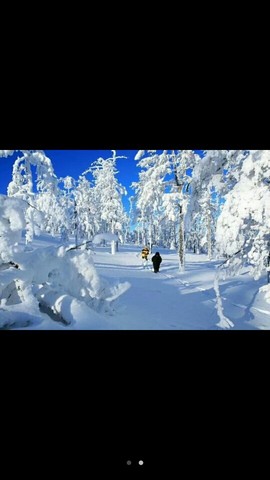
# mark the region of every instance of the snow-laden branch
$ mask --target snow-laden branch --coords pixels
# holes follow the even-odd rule
[[[224,329],[228,329],[234,326],[233,322],[227,317],[224,315],[223,310],[222,300],[220,292],[219,283],[219,269],[216,273],[214,281],[214,290],[216,294],[216,305],[217,313],[220,319],[220,320],[217,324],[217,326]]]
[[[12,156],[14,152],[14,150],[0,150],[0,157],[8,158],[6,157],[11,156]]]
[[[134,160],[138,161],[139,160],[144,156],[145,152],[145,150],[139,150],[136,155],[135,154]]]
[[[226,264],[237,273],[246,263],[250,266],[252,275],[257,280],[265,270],[269,253],[270,231],[270,191],[269,186],[265,184],[264,179],[270,175],[270,151],[253,151],[242,161],[241,168],[238,173],[239,178],[237,182],[226,195],[226,200],[217,222],[216,240],[219,253],[229,255],[229,259]]]

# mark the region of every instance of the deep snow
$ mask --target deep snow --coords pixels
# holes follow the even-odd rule
[[[93,308],[76,298],[61,294],[52,300],[59,306],[58,311],[63,313],[70,323],[56,321],[58,316],[54,314],[47,315],[48,309],[38,307],[38,301],[12,304],[12,297],[8,304],[2,301],[0,307],[0,328],[47,329],[156,330],[199,330],[220,329],[217,325],[219,321],[216,308],[216,298],[214,290],[214,280],[216,269],[220,262],[216,260],[208,261],[207,256],[187,253],[186,260],[186,272],[179,273],[179,261],[177,253],[160,247],[153,249],[153,254],[159,250],[163,260],[159,274],[154,274],[151,268],[143,268],[140,255],[141,247],[133,245],[119,245],[119,252],[111,256],[109,244],[107,247],[93,247],[92,258],[98,274],[105,283],[110,285],[110,293],[108,297]],[[266,275],[256,282],[245,269],[239,276],[219,282],[225,316],[234,323],[233,329],[270,329],[270,308],[259,288],[266,283]],[[59,246],[58,239],[44,235],[34,240],[32,248],[54,245]],[[10,275],[10,270],[1,268],[0,276]]]

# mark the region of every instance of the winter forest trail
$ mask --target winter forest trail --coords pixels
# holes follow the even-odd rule
[[[3,179],[1,186],[0,205],[0,329],[32,328],[37,329],[123,330],[190,329],[270,329],[270,179],[270,150],[234,150],[222,149],[218,150],[35,150],[0,150]],[[159,250],[163,260],[160,272],[156,275],[150,270],[142,271],[140,258],[141,248],[151,244],[154,254]],[[182,265],[186,261],[186,271],[179,272],[177,247]],[[202,252],[219,259],[210,262]],[[223,264],[221,269],[217,269],[219,262]],[[119,252],[115,251],[119,241]]]
[[[37,301],[24,304],[19,302],[19,298],[12,297],[13,301],[9,301],[0,306],[0,328],[45,330],[49,329],[104,330],[218,330],[219,319],[216,308],[216,297],[214,289],[214,280],[217,268],[220,262],[216,260],[208,261],[206,255],[198,255],[187,252],[185,272],[179,272],[179,258],[177,253],[160,247],[154,248],[149,261],[148,268],[143,269],[140,245],[119,245],[119,250],[114,256],[110,252],[110,247],[94,246],[91,255],[95,269],[104,287],[110,292],[105,299],[96,301],[92,307],[87,306],[80,296],[80,290],[83,286],[79,274],[63,268],[66,290],[56,287],[46,298],[56,306],[60,313],[55,314],[45,305],[43,297],[39,296]],[[220,281],[220,291],[225,316],[233,322],[235,330],[270,329],[270,308],[259,288],[267,283],[265,277],[255,282],[246,269],[236,277]],[[43,234],[32,243],[33,250],[42,247],[59,247],[59,240]],[[158,274],[153,273],[151,258],[158,249],[163,260]],[[0,274],[4,283],[9,284],[15,270],[2,266]],[[45,260],[48,267],[49,255]]]
[[[204,255],[187,254],[186,272],[180,273],[178,267],[178,257],[176,253],[159,249],[163,259],[159,274],[153,273],[152,269],[142,269],[139,253],[134,252],[134,247],[122,248],[116,256],[110,256],[108,252],[99,251],[94,259],[98,272],[109,281],[128,282],[130,286],[115,302],[111,320],[114,328],[120,329],[161,330],[174,330],[178,329],[199,330],[216,330],[219,320],[216,309],[216,299],[213,285],[218,261],[209,262]],[[256,283],[245,271],[241,276],[221,282],[221,293],[223,302],[224,312],[233,322],[236,329],[270,328],[270,314],[269,307],[258,292],[259,287],[264,284],[263,279]]]
[[[108,252],[99,252],[95,261],[98,272],[109,281],[113,280],[118,282],[127,281],[130,286],[116,301],[114,305],[113,323],[117,323],[120,329],[158,330],[163,329],[171,330],[180,329],[192,329],[211,328],[218,320],[214,306],[201,293],[193,290],[187,297],[186,286],[178,282],[178,262],[177,255],[161,253],[163,260],[159,273],[155,274],[150,268],[143,269],[140,258],[136,252],[119,252],[115,258],[109,256]],[[194,308],[195,304],[200,304],[201,315],[194,315]],[[117,262],[117,266],[110,262]],[[204,320],[202,323],[202,315]]]

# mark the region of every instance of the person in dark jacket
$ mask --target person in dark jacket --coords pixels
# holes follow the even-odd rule
[[[154,271],[154,273],[158,273],[159,271],[160,265],[162,261],[162,257],[160,255],[158,251],[152,258],[153,265]]]

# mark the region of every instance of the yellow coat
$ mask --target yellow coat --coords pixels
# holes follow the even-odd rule
[[[147,261],[147,258],[150,252],[148,248],[147,247],[142,249],[142,254],[141,252],[142,256],[142,259],[146,259]]]

